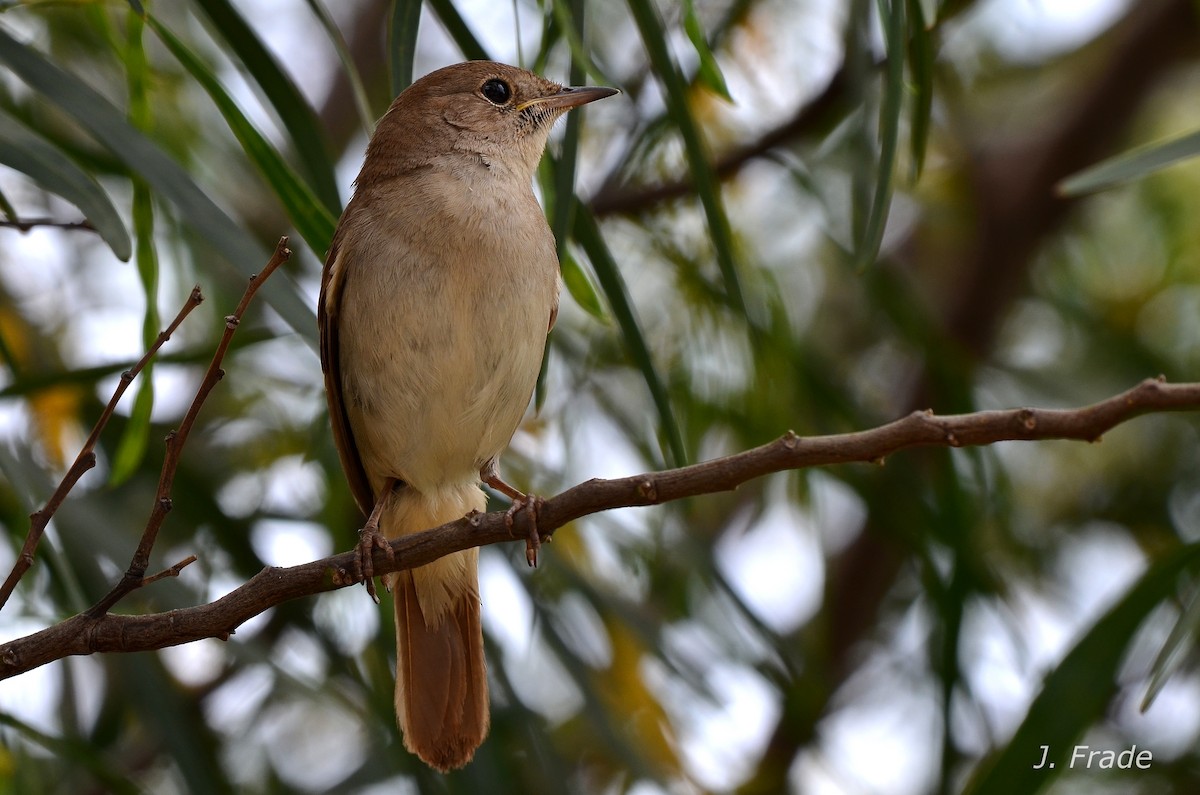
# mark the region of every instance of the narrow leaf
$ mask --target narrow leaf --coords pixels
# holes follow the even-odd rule
[[[913,163],[912,178],[915,183],[923,169],[931,123],[934,88],[933,80],[935,57],[933,38],[927,26],[921,0],[908,0],[909,28],[908,60],[916,97],[912,105],[910,123],[910,150]]]
[[[146,21],[176,58],[208,94],[241,144],[246,154],[258,168],[275,192],[296,229],[320,259],[328,249],[336,224],[336,217],[324,207],[266,139],[248,120],[208,67],[160,22],[151,16]]]
[[[325,31],[347,76],[362,131],[369,135],[374,127],[375,115],[372,111],[363,82],[342,33],[320,0],[308,0],[309,6]],[[335,206],[332,211],[337,212],[340,208]]]
[[[573,227],[574,237],[588,255],[601,287],[619,327],[627,350],[634,364],[640,369],[660,418],[662,436],[672,466],[683,466],[687,459],[682,437],[667,392],[654,364],[619,269],[601,234],[595,219],[583,203],[576,200]]]
[[[733,235],[722,201],[720,183],[713,169],[699,129],[687,101],[688,88],[667,47],[667,35],[653,0],[627,0],[654,72],[662,86],[670,116],[681,135],[695,188],[705,213],[718,264],[722,274],[730,303],[745,315],[747,311],[735,263]]]
[[[596,291],[595,287],[583,267],[567,250],[560,255],[561,272],[564,285],[574,301],[591,316],[605,323],[610,320]]]
[[[879,156],[875,186],[870,211],[865,224],[856,259],[858,268],[867,267],[875,261],[881,245],[891,205],[894,181],[894,174],[899,135],[899,125],[904,87],[905,13],[906,0],[889,0],[885,36],[888,55],[883,98],[880,110]],[[881,14],[884,3],[880,0]]]
[[[145,302],[142,335],[143,346],[148,349],[155,341],[160,325],[158,302],[159,267],[154,238],[154,217],[152,195],[144,180],[134,177],[133,212],[136,262]],[[153,362],[149,362],[142,374],[130,419],[117,445],[109,478],[110,485],[119,485],[135,473],[143,459],[149,443],[150,421],[154,403]],[[142,130],[150,129],[151,114],[147,88],[149,69],[143,42],[144,18],[136,14],[130,14],[127,23],[129,41],[125,54],[127,81],[129,89],[129,117],[132,124]]]
[[[1179,574],[1187,570],[1195,570],[1200,562],[1200,543],[1178,548],[1154,564],[1117,604],[1101,617],[1048,677],[1013,738],[989,763],[985,763],[965,791],[969,795],[1006,795],[1010,793],[1033,795],[1048,786],[1057,774],[1068,768],[1073,746],[1088,728],[1102,716],[1114,690],[1117,671],[1130,640],[1145,617],[1175,589]],[[1043,748],[1047,749],[1045,766],[1035,767],[1043,757]]]
[[[428,0],[429,6],[434,12],[465,58],[472,60],[491,60],[486,50],[471,31],[465,20],[459,13],[452,0]]]
[[[567,43],[571,56],[572,69],[571,84],[576,85],[583,83],[588,76],[602,84],[607,84],[612,82],[596,64],[584,42],[583,30],[584,8],[577,0],[552,0],[552,18],[555,23],[554,32],[563,36]],[[538,63],[543,62],[545,58],[539,53]],[[568,120],[575,114],[568,114]]]
[[[27,175],[42,187],[74,204],[88,220],[119,260],[128,261],[132,253],[132,244],[126,227],[114,205],[98,183],[63,152],[34,133],[15,119],[0,110],[0,162]],[[10,213],[10,207],[5,209],[6,215]]]
[[[1200,629],[1200,589],[1193,594],[1187,607],[1180,616],[1160,651],[1152,668],[1151,680],[1141,707],[1142,711],[1147,710],[1170,678],[1187,658],[1187,653],[1195,647],[1195,640]]]
[[[341,212],[340,201],[333,161],[329,153],[318,118],[299,89],[262,41],[229,0],[203,0],[197,4],[212,23],[212,30],[227,43],[261,89],[282,122],[281,127],[289,137],[311,181],[312,190],[326,210],[335,215]]]
[[[733,101],[718,62],[709,46],[706,36],[695,9],[694,0],[684,0],[684,29],[699,58],[699,68],[698,75],[701,82],[711,90],[729,102]]]
[[[18,220],[17,212],[3,192],[4,191],[0,191],[0,210],[8,221],[13,222]],[[0,141],[4,136],[0,134]]]
[[[0,60],[36,92],[75,120],[133,172],[140,174],[157,193],[175,205],[181,218],[233,267],[222,272],[227,276],[236,276],[239,286],[246,274],[255,273],[267,259],[268,251],[223,212],[196,184],[186,171],[156,144],[130,125],[112,103],[72,74],[63,70],[40,53],[15,39],[0,25]],[[311,343],[315,343],[314,311],[289,279],[273,279],[263,286],[261,294],[294,330]]]
[[[413,82],[413,69],[419,25],[422,0],[394,0],[390,16],[388,52],[392,96],[396,96]]]
[[[1180,161],[1200,155],[1200,130],[1181,137],[1136,148],[1096,164],[1065,179],[1057,185],[1058,194],[1065,196],[1077,196],[1107,188],[1123,182],[1139,179]]]

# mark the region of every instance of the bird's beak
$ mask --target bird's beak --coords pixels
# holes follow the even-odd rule
[[[616,88],[593,86],[584,87],[563,87],[557,92],[553,94],[528,100],[518,105],[516,110],[521,111],[534,106],[539,106],[544,109],[567,110],[604,98],[620,93]]]

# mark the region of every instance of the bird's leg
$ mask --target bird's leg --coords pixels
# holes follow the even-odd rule
[[[511,499],[512,504],[505,514],[506,525],[511,534],[514,524],[514,516],[523,508],[527,508],[530,526],[526,540],[526,554],[527,562],[530,567],[536,567],[541,543],[538,527],[538,514],[544,501],[541,497],[523,493],[500,479],[496,458],[491,458],[480,470],[480,476],[483,482]]]
[[[389,559],[394,559],[394,553],[387,539],[379,530],[379,519],[386,501],[390,498],[398,482],[397,478],[387,478],[368,519],[359,534],[359,540],[355,548],[355,580],[362,579],[371,598],[377,605],[379,601],[374,583],[373,554],[376,549],[382,550]]]

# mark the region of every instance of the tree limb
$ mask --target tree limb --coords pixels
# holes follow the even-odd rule
[[[545,540],[557,528],[583,516],[616,508],[653,505],[699,495],[731,490],[754,478],[783,471],[854,462],[882,463],[889,455],[912,448],[977,446],[1012,440],[1068,439],[1094,442],[1112,428],[1142,414],[1200,409],[1200,383],[1168,384],[1162,378],[1145,380],[1127,391],[1091,405],[1074,409],[1017,409],[942,416],[923,410],[868,431],[802,438],[790,432],[775,441],[750,450],[686,467],[610,480],[592,479],[543,502],[537,524]],[[204,605],[147,615],[80,614],[32,635],[0,645],[0,679],[15,676],[64,657],[102,652],[128,652],[153,650],[207,638],[228,639],[243,622],[280,603],[351,585],[356,552],[350,551],[294,567],[268,567],[225,597]],[[526,538],[529,520],[522,510],[509,528],[504,512],[475,515],[391,542],[394,560],[377,550],[373,562],[377,575],[423,565],[460,550]]]

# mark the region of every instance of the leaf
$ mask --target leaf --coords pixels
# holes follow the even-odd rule
[[[591,316],[603,322],[608,322],[610,319],[605,311],[594,286],[583,268],[569,252],[564,251],[560,258],[561,271],[564,285],[575,302]]]
[[[175,57],[209,95],[241,144],[246,154],[258,168],[279,198],[291,221],[318,258],[322,258],[330,245],[336,224],[336,217],[324,207],[266,139],[247,119],[210,69],[158,20],[148,16],[147,22]]]
[[[704,31],[695,10],[694,0],[684,0],[684,29],[699,58],[699,79],[704,85],[727,101],[733,104],[733,100],[718,62],[710,48]]]
[[[395,0],[390,16],[388,47],[389,68],[392,96],[397,96],[413,82],[413,71],[422,0]]]
[[[142,335],[143,346],[148,349],[156,339],[160,324],[158,303],[159,266],[154,238],[154,211],[151,193],[143,179],[134,178],[133,219],[136,248],[136,261],[145,301]],[[136,472],[148,447],[151,416],[154,402],[153,365],[151,360],[143,370],[130,419],[116,447],[109,477],[110,485],[120,485]],[[132,13],[128,18],[129,43],[125,53],[126,72],[130,98],[129,120],[140,129],[148,129],[151,124],[151,113],[147,93],[149,69],[143,42],[144,18]]]
[[[891,205],[904,85],[905,17],[906,0],[889,0],[885,34],[888,56],[886,67],[883,99],[880,109],[879,155],[874,192],[856,258],[857,267],[864,268],[875,262],[881,245]],[[881,14],[884,5],[881,1]]]
[[[925,159],[932,113],[934,64],[936,56],[932,36],[926,24],[921,0],[908,0],[909,26],[908,60],[916,95],[912,107],[910,122],[910,151],[913,162],[912,181],[916,181],[922,172]]]
[[[1144,618],[1174,590],[1178,576],[1186,570],[1194,570],[1200,562],[1200,544],[1191,544],[1175,550],[1152,565],[1128,593],[1097,622],[1047,677],[1043,686],[1009,744],[980,768],[965,792],[969,795],[1006,795],[1011,792],[1032,795],[1045,787],[1068,766],[1073,746],[1089,726],[1102,716],[1112,694],[1117,671],[1131,638]],[[1048,747],[1047,765],[1039,770],[1034,767],[1042,757],[1042,746]]]
[[[670,117],[682,137],[691,175],[708,223],[709,232],[731,305],[748,316],[735,262],[732,229],[722,203],[720,184],[709,160],[708,152],[687,101],[688,89],[671,56],[666,43],[667,36],[653,0],[627,0],[649,57],[652,68],[662,86]]]
[[[37,135],[0,109],[0,162],[25,174],[47,190],[77,206],[119,260],[128,261],[132,254],[132,244],[126,227],[115,207],[101,186],[63,152]]]
[[[0,192],[0,210],[8,221],[14,222],[18,220],[18,216],[15,209],[1,190]],[[0,143],[5,137],[0,133]]]
[[[1139,179],[1180,161],[1200,155],[1200,130],[1180,137],[1139,147],[1098,163],[1067,178],[1058,184],[1057,190],[1060,195],[1068,197],[1078,196],[1110,187],[1120,183]]]
[[[1143,712],[1149,708],[1171,676],[1187,658],[1187,652],[1194,648],[1197,634],[1200,629],[1200,590],[1196,590],[1187,607],[1180,616],[1159,653],[1152,668],[1151,680],[1141,706]]]
[[[603,85],[612,82],[596,64],[584,42],[583,27],[586,12],[578,0],[552,0],[552,18],[555,23],[554,32],[563,36],[566,40],[571,56],[572,74],[570,81],[572,85],[581,84],[587,75]],[[568,121],[577,114],[572,113],[567,116]]]
[[[310,8],[324,29],[337,54],[339,60],[347,76],[363,133],[369,135],[375,126],[375,115],[372,111],[361,76],[355,64],[346,42],[336,24],[319,0],[308,0]],[[337,212],[340,208],[334,206],[333,211]]]
[[[576,199],[573,227],[574,237],[590,258],[595,273],[619,327],[626,347],[633,362],[641,371],[659,415],[665,448],[672,466],[683,466],[687,460],[683,439],[666,390],[654,364],[619,269],[600,233],[599,227],[588,208]]]
[[[465,20],[459,13],[451,0],[428,0],[429,6],[434,12],[465,58],[472,60],[491,60],[486,50],[471,31]]]
[[[279,116],[282,130],[290,139],[311,181],[312,190],[326,210],[335,215],[341,211],[334,161],[329,154],[319,120],[299,89],[229,0],[204,0],[196,4],[212,22],[212,28],[233,50]]]
[[[175,205],[181,218],[233,267],[213,271],[229,277],[236,275],[239,288],[245,275],[256,272],[270,255],[252,236],[225,214],[197,185],[187,172],[156,144],[127,122],[112,103],[72,74],[60,68],[34,49],[18,42],[0,25],[0,60],[37,93],[73,118],[133,172],[141,175],[157,193]],[[311,344],[315,344],[316,334],[314,310],[289,279],[273,279],[263,286],[261,294],[293,329]]]

